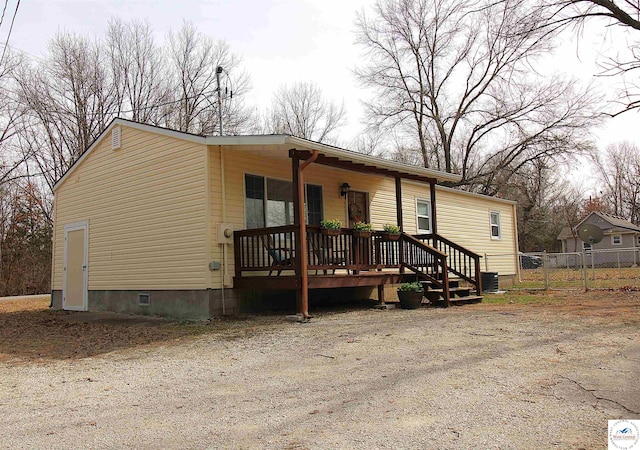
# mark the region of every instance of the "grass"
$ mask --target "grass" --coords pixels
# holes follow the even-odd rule
[[[548,304],[556,302],[555,298],[548,296],[543,293],[536,293],[513,291],[507,291],[503,294],[494,294],[484,293],[482,302],[486,304],[502,305],[511,304]]]
[[[615,289],[630,286],[640,287],[640,268],[597,268],[594,270],[588,267],[587,274],[588,278],[587,282],[588,288],[596,289],[600,288]],[[548,277],[550,289],[581,289],[584,287],[583,280],[584,272],[581,270],[557,268],[555,269],[550,269]],[[522,281],[515,286],[518,289],[544,289],[544,270],[540,268],[533,270],[522,270],[521,275]]]

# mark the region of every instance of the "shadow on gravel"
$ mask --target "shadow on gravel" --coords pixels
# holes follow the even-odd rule
[[[0,362],[13,357],[28,361],[41,360],[85,358],[109,352],[143,345],[156,344],[205,333],[213,329],[205,324],[186,324],[162,319],[131,316],[113,313],[78,313],[66,311],[54,311],[48,309],[48,302],[29,302],[14,305],[8,305],[0,311]]]

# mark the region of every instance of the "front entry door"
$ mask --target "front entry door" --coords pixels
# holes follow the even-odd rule
[[[366,192],[349,191],[347,195],[348,201],[348,227],[352,229],[355,222],[361,221],[359,222],[369,223],[369,211],[368,196]]]
[[[85,222],[65,226],[65,248],[64,271],[63,296],[63,309],[68,310],[87,311],[87,240],[88,224]]]

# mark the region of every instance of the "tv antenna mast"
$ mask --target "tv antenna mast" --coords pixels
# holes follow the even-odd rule
[[[222,66],[217,66],[216,70],[217,92],[218,113],[219,129],[219,135],[222,136],[223,134],[222,111],[222,101],[221,94],[220,79],[220,75],[223,71]]]

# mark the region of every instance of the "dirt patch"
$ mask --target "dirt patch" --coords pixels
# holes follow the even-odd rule
[[[226,338],[237,338],[268,328],[269,324],[281,321],[282,317],[266,316],[255,316],[242,319],[205,322],[182,322],[154,317],[128,315],[105,312],[74,312],[49,309],[49,298],[26,298],[0,302],[0,361],[37,361],[84,358],[123,349],[166,344],[179,345],[183,340],[206,334],[219,334]],[[640,292],[624,288],[619,289],[581,292],[550,291],[510,292],[504,295],[487,295],[482,304],[461,308],[451,308],[450,313],[455,314],[455,310],[468,311],[470,307],[477,311],[507,312],[516,310],[520,312],[529,311],[542,313],[540,318],[568,315],[582,317],[595,323],[616,322],[627,324],[640,324]],[[315,315],[339,314],[348,310],[342,305],[332,305],[314,310]],[[370,302],[359,304],[360,309],[372,306]],[[359,307],[354,302],[351,309]]]
[[[51,310],[47,299],[28,299],[0,302],[0,361],[10,361],[19,362],[85,358],[113,351],[147,345],[157,345],[197,335],[209,330],[203,325],[181,323],[157,318],[125,315],[105,312],[94,313]]]

